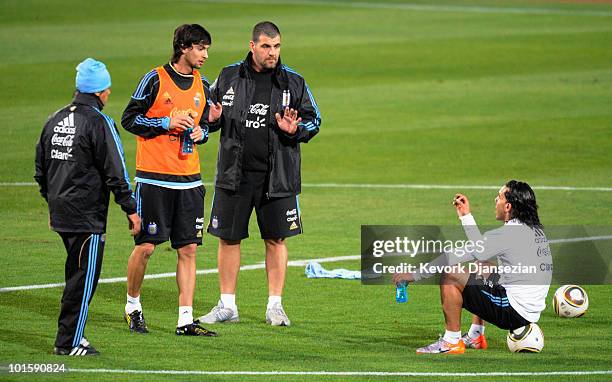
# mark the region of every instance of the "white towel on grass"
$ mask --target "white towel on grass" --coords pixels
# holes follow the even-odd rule
[[[308,278],[335,278],[357,280],[361,279],[361,271],[353,271],[345,269],[341,269],[327,270],[322,267],[318,262],[310,261],[307,265],[305,269],[305,273]]]

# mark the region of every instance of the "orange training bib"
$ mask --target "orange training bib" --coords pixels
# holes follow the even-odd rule
[[[182,131],[176,130],[151,138],[137,137],[137,144],[136,169],[148,172],[184,176],[200,173],[200,163],[197,148],[190,154],[181,154],[180,136]],[[159,90],[153,105],[145,115],[149,118],[173,117],[180,114],[189,115],[194,119],[194,124],[198,125],[204,110],[206,101],[201,77],[197,71],[193,71],[194,78],[192,86],[186,90],[181,90],[175,83],[163,67],[159,67],[155,69],[159,76]]]

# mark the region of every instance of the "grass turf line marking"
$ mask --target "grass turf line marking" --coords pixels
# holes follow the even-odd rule
[[[343,183],[303,183],[302,186],[309,188],[343,188],[388,189],[430,189],[439,190],[446,189],[459,190],[463,189],[486,190],[499,190],[500,185],[446,185],[424,184],[365,184]],[[562,186],[532,186],[534,190],[569,191],[591,191],[612,192],[612,187],[584,187]],[[37,186],[36,182],[0,182],[0,187],[24,187]],[[215,186],[210,182],[202,182],[206,186]]]
[[[578,238],[573,238],[557,239],[549,240],[550,245],[551,244],[562,243],[570,243],[588,241],[608,240],[612,239],[612,235],[608,235],[606,236],[597,236]]]
[[[374,9],[434,12],[461,13],[494,14],[516,14],[545,15],[585,16],[608,17],[612,17],[612,12],[603,10],[573,10],[565,9],[514,7],[497,7],[475,6],[441,5],[430,5],[409,3],[405,4],[391,3],[365,2],[360,1],[354,2],[320,1],[296,0],[298,1],[274,0],[213,0],[204,2],[213,3],[261,4],[278,4],[289,5],[322,6]]]
[[[499,190],[500,186],[474,185],[439,185],[417,184],[360,184],[324,183],[304,183],[302,187],[325,188],[377,188],[400,189],[450,189],[454,190],[461,189],[490,190]],[[533,186],[534,190],[574,191],[595,191],[612,192],[612,187],[584,187],[562,186]]]
[[[350,260],[357,260],[361,259],[361,255],[349,255],[345,256],[330,257],[310,259],[294,260],[288,261],[288,266],[297,267],[305,267],[309,262],[313,261],[321,263],[330,262],[334,262]],[[0,293],[38,289],[45,289],[57,287],[63,287],[65,283],[58,283],[40,284],[0,288]],[[612,240],[612,235],[596,236],[559,239],[548,240],[550,244],[590,241],[607,240]],[[176,272],[164,273],[145,275],[143,279],[154,279],[176,277]],[[99,284],[123,282],[127,282],[127,277],[109,278],[99,279]],[[242,266],[241,265],[240,270],[244,270],[265,269],[265,262]],[[218,268],[198,270],[196,272],[197,275],[218,273]]]
[[[370,372],[366,371],[295,371],[221,371],[179,370],[152,370],[92,369],[68,368],[68,372],[95,373],[147,374],[178,375],[272,375],[276,376],[281,375],[334,376],[403,376],[426,377],[454,376],[461,377],[487,377],[510,376],[564,376],[587,375],[608,375],[612,374],[612,370],[574,371],[527,372],[392,372],[374,371]]]
[[[361,256],[351,255],[349,256],[345,256],[311,259],[296,260],[288,261],[288,266],[299,267],[303,267],[310,261],[314,261],[322,263],[327,262],[332,262],[348,260],[355,260],[360,259]],[[60,283],[54,283],[7,287],[0,288],[0,293],[38,289],[46,289],[65,286],[64,282]],[[169,273],[152,274],[143,276],[146,279],[171,278],[176,276],[176,272],[167,272]],[[101,284],[109,283],[126,282],[128,277],[116,277],[114,278],[109,278],[99,279],[98,283]],[[240,270],[244,270],[265,269],[265,262],[242,266],[241,265]],[[216,268],[195,271],[197,275],[218,273],[218,269]]]

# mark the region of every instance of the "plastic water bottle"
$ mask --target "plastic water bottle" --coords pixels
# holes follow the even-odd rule
[[[181,150],[182,154],[189,154],[193,153],[193,144],[194,144],[193,140],[190,136],[193,130],[194,129],[190,128],[185,130],[184,130],[181,139],[182,143],[181,146]]]
[[[396,284],[396,302],[399,303],[406,303],[408,300],[407,288],[408,284],[406,281],[401,281]]]

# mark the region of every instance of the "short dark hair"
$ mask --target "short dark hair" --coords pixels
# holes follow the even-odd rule
[[[506,201],[512,205],[511,218],[515,218],[532,228],[542,228],[537,211],[538,207],[534,191],[527,183],[515,180],[510,180],[505,185],[507,189],[505,193]]]
[[[252,36],[252,41],[257,42],[262,34],[266,35],[267,37],[272,38],[281,35],[279,28],[273,23],[269,21],[262,21],[255,25],[253,29]]]
[[[182,50],[191,47],[195,44],[199,44],[210,45],[212,41],[211,35],[205,28],[198,24],[183,24],[175,29],[173,41],[173,54],[171,60],[172,63],[176,63],[182,55]]]

